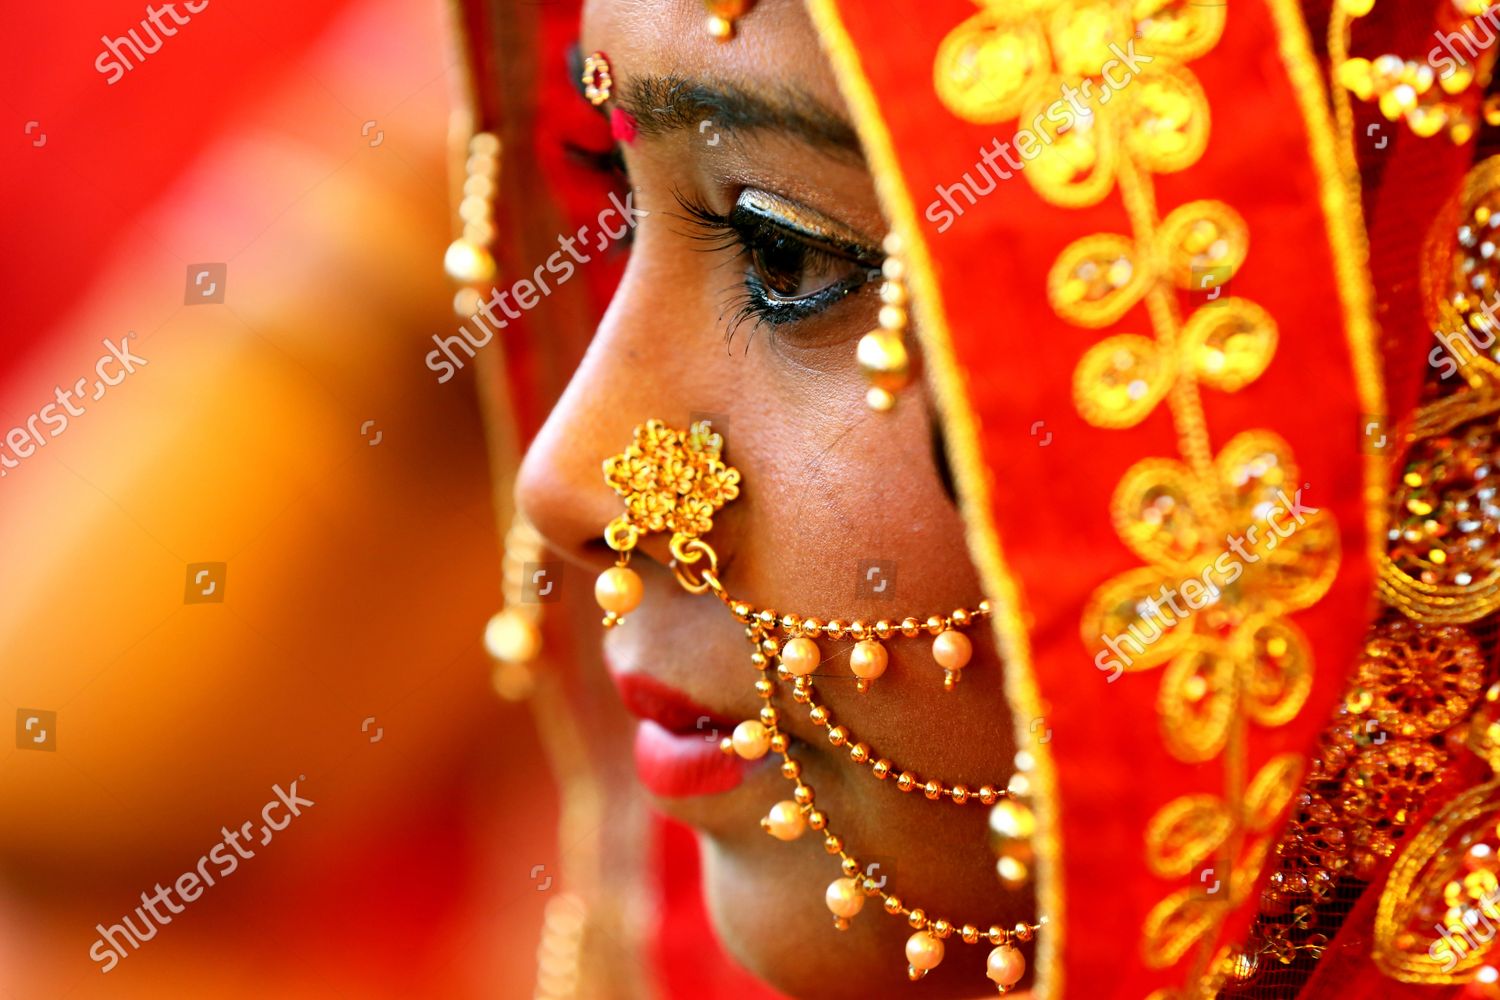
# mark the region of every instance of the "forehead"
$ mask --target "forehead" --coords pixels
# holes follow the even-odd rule
[[[732,82],[748,89],[804,92],[835,111],[845,112],[836,82],[803,4],[797,0],[756,0],[738,21],[735,38],[725,43],[716,42],[706,31],[707,11],[701,0],[585,0],[580,41],[582,52],[603,51],[608,57],[616,81],[649,74]]]

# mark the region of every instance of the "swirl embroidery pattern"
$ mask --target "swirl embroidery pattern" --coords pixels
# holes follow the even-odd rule
[[[1305,761],[1297,754],[1279,755],[1247,777],[1246,726],[1277,727],[1296,719],[1312,688],[1312,654],[1305,635],[1286,617],[1321,600],[1339,566],[1338,525],[1325,513],[1312,512],[1291,532],[1267,538],[1261,554],[1232,560],[1219,540],[1237,536],[1301,484],[1291,447],[1269,429],[1246,430],[1213,451],[1199,387],[1233,394],[1262,376],[1277,350],[1278,325],[1264,307],[1220,292],[1249,254],[1246,220],[1223,200],[1194,200],[1160,216],[1152,177],[1195,165],[1208,146],[1211,109],[1189,63],[1213,50],[1224,29],[1225,7],[1174,1],[1013,0],[1005,4],[981,2],[979,12],[953,29],[937,50],[935,92],[955,116],[982,124],[1021,118],[1046,131],[1047,152],[1028,165],[1024,176],[1044,201],[1067,209],[1095,205],[1118,189],[1132,231],[1086,235],[1065,247],[1050,269],[1046,291],[1055,314],[1078,328],[1108,328],[1144,303],[1151,333],[1114,332],[1086,350],[1073,371],[1073,400],[1082,419],[1099,428],[1135,427],[1165,401],[1178,438],[1179,456],[1143,458],[1128,470],[1114,492],[1110,513],[1120,539],[1145,565],[1109,579],[1095,591],[1080,621],[1084,642],[1099,651],[1104,636],[1122,637],[1139,652],[1124,669],[1136,673],[1163,667],[1157,702],[1163,744],[1181,762],[1221,761],[1228,793],[1184,795],[1163,804],[1145,829],[1147,865],[1161,879],[1184,879],[1213,857],[1228,891],[1209,896],[1195,879],[1161,899],[1145,919],[1140,951],[1150,967],[1170,967],[1206,938],[1251,890],[1271,848],[1275,822],[1299,786]],[[1151,63],[1123,88],[1099,87],[1110,60],[1133,39]],[[1093,92],[1095,97],[1073,121],[1044,126],[1049,94]],[[1161,607],[1163,588],[1180,584],[1195,613],[1168,617]],[[1205,293],[1184,320],[1182,291]]]

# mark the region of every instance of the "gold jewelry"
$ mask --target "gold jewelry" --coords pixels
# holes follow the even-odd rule
[[[757,718],[740,722],[719,747],[750,761],[774,752],[781,757],[780,774],[794,785],[792,797],[775,803],[760,823],[769,835],[786,842],[800,838],[808,829],[822,833],[825,852],[839,857],[842,876],[827,886],[824,897],[837,929],[845,930],[869,898],[878,898],[885,913],[906,919],[913,932],[904,945],[910,980],[919,980],[943,960],[946,940],[992,944],[986,974],[1004,995],[1024,976],[1025,960],[1015,944],[1031,941],[1047,920],[1017,923],[1013,929],[954,923],[909,905],[874,879],[831,828],[827,814],[816,806],[814,789],[802,780],[802,766],[790,753],[790,737],[780,729],[780,713],[773,703],[778,683],[791,686],[792,701],[807,706],[810,719],[836,747],[849,745],[849,759],[885,781],[895,772],[898,790],[960,805],[976,801],[993,809],[990,826],[999,839],[1013,841],[1001,853],[1000,872],[1006,883],[1015,886],[1029,878],[1029,843],[1035,820],[1024,798],[1030,790],[1022,755],[1017,755],[1018,772],[1004,788],[987,782],[972,790],[965,784],[926,780],[897,766],[834,721],[830,708],[814,701],[813,675],[823,659],[815,639],[852,639],[863,652],[850,660],[862,692],[887,666],[883,641],[931,635],[935,660],[945,669],[945,687],[951,690],[971,654],[971,644],[961,630],[990,615],[989,601],[942,616],[851,623],[776,612],[732,598],[718,578],[717,553],[701,536],[711,531],[713,515],[739,493],[740,473],[720,460],[724,440],[701,421],[683,433],[654,420],[636,427],[633,445],[604,463],[605,481],[625,499],[626,511],[605,529],[605,541],[621,555],[618,564],[601,576],[595,591],[609,627],[640,604],[642,583],[625,564],[641,533],[672,530],[673,568],[681,585],[691,593],[712,592],[745,627],[753,665],[760,673],[754,689],[765,702]]]
[[[473,315],[481,297],[476,287],[492,282],[496,274],[496,265],[490,249],[495,236],[493,212],[498,186],[500,139],[491,132],[478,132],[469,140],[466,174],[459,214],[464,223],[462,235],[450,244],[444,255],[444,269],[451,279],[463,286],[455,296],[454,305],[456,313],[466,319]]]
[[[709,14],[706,26],[709,35],[721,43],[731,40],[735,35],[737,19],[743,16],[753,4],[754,0],[705,0],[705,6]]]
[[[609,99],[611,95],[613,82],[610,65],[607,56],[602,52],[597,51],[588,55],[583,62],[581,80],[586,98],[592,105],[597,107]]]
[[[694,422],[686,433],[668,427],[657,419],[636,427],[632,444],[622,453],[603,462],[605,480],[625,501],[626,511],[608,524],[604,539],[619,555],[616,565],[601,574],[595,584],[596,600],[605,611],[604,627],[612,627],[639,604],[644,590],[639,576],[628,567],[629,556],[642,534],[671,530],[672,567],[685,588],[699,594],[709,587],[704,578],[693,579],[691,568],[708,556],[708,566],[701,571],[706,577],[717,569],[717,555],[698,537],[711,531],[713,515],[728,501],[739,496],[740,473],[720,460],[723,438],[712,431],[710,421]]]
[[[857,362],[870,384],[865,400],[871,409],[881,412],[889,411],[895,404],[895,395],[910,382],[910,361],[904,338],[907,322],[908,293],[904,279],[905,270],[900,239],[894,232],[884,239],[885,260],[882,265],[883,281],[880,292],[882,304],[879,315],[879,326],[862,337],[857,346]]]
[[[525,566],[541,561],[542,537],[525,517],[517,512],[504,540],[502,563],[502,588],[503,606],[487,623],[484,633],[484,647],[495,662],[492,684],[497,693],[507,701],[523,701],[531,692],[534,682],[531,664],[541,650],[540,604],[523,600]]]

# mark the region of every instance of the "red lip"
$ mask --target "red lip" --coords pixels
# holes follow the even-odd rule
[[[682,693],[644,674],[610,671],[627,710],[641,719],[634,745],[634,757],[639,779],[652,794],[669,799],[723,793],[740,785],[753,762],[721,752],[718,741],[732,732],[733,724],[696,703]]]

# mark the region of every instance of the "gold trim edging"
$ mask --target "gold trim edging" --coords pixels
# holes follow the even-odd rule
[[[1374,293],[1369,274],[1369,255],[1357,164],[1347,163],[1340,167],[1340,144],[1347,141],[1325,101],[1324,76],[1311,48],[1309,33],[1296,0],[1266,0],[1277,32],[1279,49],[1308,134],[1308,148],[1319,183],[1320,206],[1324,215],[1360,404],[1363,408],[1362,420],[1380,419],[1380,432],[1389,434],[1383,372],[1378,347],[1378,331],[1373,312]],[[1371,567],[1378,566],[1384,553],[1385,500],[1389,468],[1386,456],[1374,450],[1365,450],[1364,489],[1367,531],[1366,547]]]
[[[833,67],[868,159],[879,199],[906,251],[917,335],[922,347],[954,477],[969,550],[979,572],[984,592],[994,599],[993,628],[1004,663],[1005,690],[1018,746],[1028,742],[1027,721],[1043,715],[1026,628],[1020,612],[1020,587],[1006,563],[993,517],[988,474],[980,451],[977,420],[967,400],[936,275],[890,135],[856,49],[844,25],[835,0],[806,0],[806,6]],[[1036,877],[1038,913],[1047,919],[1046,929],[1037,935],[1034,998],[1043,1000],[1062,995],[1061,953],[1066,922],[1058,859],[1062,850],[1054,765],[1049,749],[1039,744],[1031,749],[1035,761]]]

